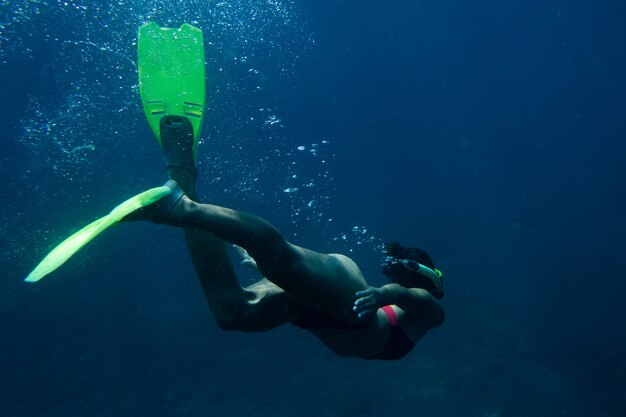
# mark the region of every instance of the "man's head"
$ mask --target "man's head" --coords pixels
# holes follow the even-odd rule
[[[397,242],[390,242],[385,244],[386,261],[383,267],[382,272],[393,282],[408,288],[421,288],[426,290],[436,298],[442,298],[444,293],[442,286],[442,273],[436,269],[429,255],[424,251],[418,248],[413,248],[405,247]]]

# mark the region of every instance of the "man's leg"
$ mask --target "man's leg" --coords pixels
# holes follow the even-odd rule
[[[275,285],[270,283],[258,283],[246,289],[241,288],[230,261],[225,243],[217,238],[212,233],[194,228],[188,227],[184,231],[189,252],[209,306],[219,326],[226,330],[261,331],[270,329],[293,319],[296,313],[295,300]],[[187,195],[194,200],[196,196],[195,181],[195,166],[186,166],[194,163],[191,154],[193,136],[187,136],[179,134],[172,137],[162,134],[162,143],[168,164],[168,173],[171,179],[175,180]]]
[[[224,243],[208,232],[192,228],[185,228],[184,233],[189,252],[197,275],[211,310],[219,326],[226,329],[233,328],[245,306],[248,295],[240,286],[232,266]],[[188,170],[178,167],[169,167],[168,172],[170,177],[176,181],[187,195],[196,197],[195,180]]]
[[[194,228],[208,231],[220,239],[243,247],[256,262],[259,270],[267,279],[288,293],[300,303],[343,320],[357,320],[352,311],[355,293],[367,289],[367,283],[357,265],[350,259],[341,255],[327,255],[294,245],[285,240],[278,230],[267,221],[256,215],[210,204],[197,203],[184,196],[169,206],[166,222],[173,226]]]

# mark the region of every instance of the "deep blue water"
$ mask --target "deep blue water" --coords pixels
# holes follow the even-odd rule
[[[626,144],[626,4],[620,1],[337,1],[122,1],[116,2],[4,1],[0,6],[0,120],[4,137],[0,161],[4,195],[0,209],[0,404],[3,416],[356,416],[622,416],[626,414],[626,328],[623,295],[626,290]],[[203,200],[255,212],[277,225],[291,241],[322,251],[343,252],[356,259],[371,284],[382,285],[380,243],[391,239],[426,249],[446,275],[445,326],[429,333],[406,359],[391,364],[338,358],[308,334],[288,326],[265,334],[222,333],[214,323],[193,272],[180,231],[150,224],[125,224],[106,232],[52,275],[34,286],[21,281],[46,253],[72,231],[102,215],[121,200],[165,181],[164,162],[141,111],[135,64],[137,27],[151,20],[173,27],[189,21],[204,30],[207,46],[208,115],[202,132],[200,193]],[[256,277],[241,270],[243,284]]]

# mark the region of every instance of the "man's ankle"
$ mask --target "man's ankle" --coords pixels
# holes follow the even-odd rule
[[[167,168],[170,178],[176,181],[179,185],[185,194],[189,196],[194,201],[196,194],[195,184],[195,180],[190,172],[186,169],[181,167],[175,166],[171,166]]]

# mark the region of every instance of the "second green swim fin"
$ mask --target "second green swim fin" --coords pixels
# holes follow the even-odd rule
[[[195,140],[193,154],[197,163],[197,144],[204,115],[205,99],[205,59],[203,34],[201,30],[188,24],[184,24],[179,28],[161,28],[153,21],[139,28],[138,37],[138,67],[140,91],[144,111],[151,128],[159,143],[161,143],[160,122],[164,116],[181,116],[187,118],[191,123]]]

